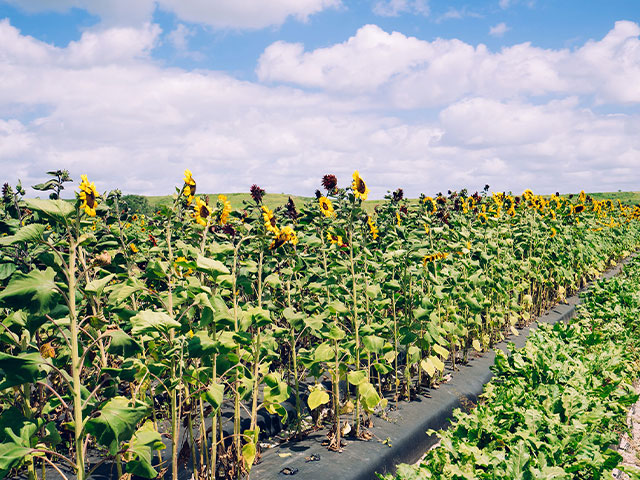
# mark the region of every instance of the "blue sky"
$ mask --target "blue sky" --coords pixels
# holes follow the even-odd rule
[[[411,195],[464,188],[477,189],[488,183],[497,190],[576,191],[640,190],[640,141],[636,133],[640,124],[640,3],[636,0],[581,1],[523,0],[459,1],[415,0],[348,1],[344,0],[151,0],[96,2],[89,0],[0,0],[0,78],[9,79],[0,96],[0,164],[5,182],[39,183],[47,169],[68,168],[74,178],[86,172],[101,190],[117,188],[130,193],[167,194],[180,180],[183,169],[190,168],[206,192],[244,191],[256,181],[269,191],[311,195],[324,173],[336,173],[345,185],[357,168],[378,196],[401,186]]]

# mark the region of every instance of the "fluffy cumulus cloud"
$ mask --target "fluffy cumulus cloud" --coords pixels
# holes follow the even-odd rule
[[[493,52],[484,46],[444,39],[429,42],[367,24],[345,42],[309,52],[300,44],[278,42],[266,48],[257,66],[258,81],[242,81],[226,73],[202,69],[193,71],[165,67],[151,55],[162,33],[150,23],[88,31],[63,49],[25,35],[5,20],[0,22],[0,165],[4,179],[32,185],[42,181],[44,171],[67,167],[76,179],[84,172],[103,190],[117,188],[133,193],[166,194],[181,182],[183,169],[191,168],[204,192],[245,191],[255,182],[270,191],[311,195],[324,173],[337,173],[341,185],[348,185],[353,170],[358,168],[379,198],[387,190],[402,186],[409,195],[489,185],[518,192],[528,188],[544,191],[637,189],[640,178],[640,113],[640,26],[630,22],[618,22],[606,36],[571,50],[545,50],[526,43]],[[176,32],[174,41],[188,37],[188,31]]]
[[[397,32],[389,33],[374,25],[365,25],[344,43],[305,52],[303,45],[279,42],[268,47],[260,58],[257,73],[261,80],[283,82],[334,91],[371,93],[378,98],[386,95],[390,103],[400,108],[418,108],[442,106],[467,96],[480,95],[495,98],[511,98],[521,96],[567,95],[575,93],[594,96],[602,103],[640,103],[640,27],[634,22],[621,21],[601,40],[588,42],[576,50],[555,50],[538,48],[529,43],[517,44],[494,53],[482,44],[474,46],[455,39],[439,39],[429,42]]]
[[[506,32],[510,30],[510,28],[503,22],[501,22],[489,28],[489,34],[492,36],[498,37],[502,37]]]

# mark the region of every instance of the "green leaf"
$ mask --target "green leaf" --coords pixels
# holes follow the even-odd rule
[[[159,474],[152,466],[152,450],[160,450],[165,448],[160,435],[155,428],[152,421],[148,420],[136,431],[131,440],[128,450],[135,457],[126,463],[126,472],[145,478],[154,478]]]
[[[115,278],[115,274],[110,274],[102,278],[93,280],[86,284],[85,288],[85,292],[92,294],[96,296],[100,296],[104,289],[113,278]]]
[[[126,358],[130,357],[142,351],[141,346],[130,336],[125,332],[121,330],[115,330],[109,333],[109,335],[112,339],[107,352],[119,356]]]
[[[0,478],[4,478],[12,468],[18,467],[24,458],[31,453],[32,449],[12,443],[4,443],[0,445]]]
[[[47,314],[49,310],[56,302],[56,298],[55,271],[49,266],[45,271],[33,270],[27,274],[16,272],[11,278],[10,282],[0,294],[0,304],[14,308],[23,308],[28,307],[32,313],[37,313],[41,315]]]
[[[476,351],[481,352],[482,350],[482,348],[480,343],[478,339],[474,339],[472,343],[472,346]]]
[[[201,271],[209,274],[215,278],[220,275],[226,275],[230,274],[229,269],[221,262],[217,260],[208,258],[201,255],[198,255],[196,263],[198,271]]]
[[[188,346],[189,355],[194,358],[201,358],[210,356],[213,354],[218,352],[218,342],[215,342],[210,338],[205,330],[199,330],[193,337],[189,339]]]
[[[330,400],[330,396],[325,390],[319,389],[314,389],[310,394],[307,401],[310,410],[314,410],[321,405],[327,404]]]
[[[242,450],[242,456],[245,469],[250,472],[254,462],[256,454],[256,446],[254,442],[251,441],[243,445]]]
[[[214,408],[214,412],[218,410],[223,402],[224,389],[224,385],[215,383],[212,383],[203,393],[203,398]]]
[[[363,405],[366,410],[370,412],[380,403],[381,399],[379,395],[373,385],[367,381],[363,381],[359,386],[359,392]]]
[[[330,329],[328,336],[330,338],[334,340],[342,340],[346,335],[345,331],[341,328],[335,325]]]
[[[115,455],[120,447],[120,443],[129,440],[134,433],[137,425],[147,414],[149,410],[147,406],[143,406],[131,407],[127,398],[119,396],[111,399],[100,409],[100,413],[98,417],[89,419],[86,424],[86,431],[95,437],[97,442],[108,448],[110,455]]]
[[[385,340],[381,337],[374,335],[368,335],[362,337],[362,342],[366,351],[378,354],[382,352],[384,346]]]
[[[61,200],[24,199],[25,206],[31,210],[42,214],[52,219],[61,223],[66,223],[67,218],[76,212],[73,203]]]
[[[317,346],[314,352],[314,360],[317,362],[325,362],[329,361],[333,359],[335,355],[335,351],[330,344],[325,342]]]
[[[14,356],[0,352],[0,372],[3,374],[0,382],[0,390],[28,383],[33,383],[45,377],[51,367],[44,364],[44,360],[39,352],[23,353]]]
[[[354,371],[348,372],[347,377],[349,383],[353,385],[359,385],[366,381],[367,379],[367,374],[365,370],[357,370],[359,371]]]
[[[440,372],[444,372],[445,365],[444,364],[437,356],[431,356],[427,358],[433,363],[437,370],[439,370]]]
[[[144,334],[155,333],[161,333],[168,334],[172,328],[180,328],[181,324],[177,321],[173,319],[167,314],[163,312],[142,311],[130,319],[132,327],[131,333],[136,336]]]
[[[42,233],[46,230],[46,225],[42,224],[30,224],[23,227],[14,235],[0,238],[0,245],[12,245],[19,242],[29,242],[37,240],[42,238]]]

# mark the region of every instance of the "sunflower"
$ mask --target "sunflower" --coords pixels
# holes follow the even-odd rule
[[[189,205],[193,201],[196,191],[196,183],[192,176],[191,170],[186,169],[184,173],[184,182],[183,193],[187,198]]]
[[[584,191],[585,190],[582,190],[579,195],[579,201],[580,203],[584,203],[586,200],[586,195]]]
[[[357,170],[353,174],[353,178],[352,189],[354,193],[356,198],[363,200],[366,200],[370,191],[363,179],[360,176]]]
[[[343,241],[342,236],[328,232],[327,233],[327,240],[332,244],[336,244],[340,247],[345,246],[345,244]]]
[[[194,271],[190,268],[186,268],[179,263],[187,262],[186,258],[182,256],[175,258],[174,265],[174,269],[176,273],[179,277],[184,277],[190,275]]]
[[[276,220],[273,212],[268,207],[263,205],[262,208],[263,216],[265,227],[268,231],[273,233],[277,237],[280,232],[277,226]]]
[[[555,237],[557,233],[556,229],[552,227],[551,230],[550,236],[551,238]]]
[[[579,204],[575,206],[570,207],[572,208],[571,212],[572,214],[576,214],[580,213],[585,210],[585,206],[583,204]]]
[[[229,220],[230,215],[232,208],[230,203],[226,196],[221,193],[218,197],[218,202],[222,204],[222,209],[219,220],[219,225],[225,225]]]
[[[321,210],[325,217],[330,217],[334,215],[335,214],[334,209],[332,203],[329,199],[324,196],[322,196],[318,199]]]
[[[427,255],[423,258],[423,266],[427,266],[427,263],[434,262],[437,260],[445,259],[449,254],[445,252],[438,252],[433,254]]]
[[[95,209],[98,204],[97,199],[99,195],[95,186],[94,182],[89,182],[86,175],[81,175],[82,182],[79,187],[80,189],[79,197],[82,202],[80,208],[84,210],[87,215],[93,217],[97,214]]]
[[[136,253],[138,253],[139,249],[137,247],[134,243],[131,243],[129,246],[131,251],[135,254]]]
[[[431,208],[430,209],[429,213],[434,214],[437,210],[437,206],[435,200],[431,197],[425,197],[423,201],[424,204],[429,205],[427,206]]]
[[[195,197],[196,203],[194,206],[194,210],[193,217],[195,218],[196,222],[203,226],[207,226],[208,218],[211,214],[211,210],[209,206],[204,201],[199,198],[201,197]]]
[[[285,243],[288,242],[295,246],[298,242],[297,236],[294,230],[289,226],[284,226],[279,232],[271,244],[269,249],[274,249],[279,247]]]
[[[370,216],[368,216],[367,221],[369,228],[370,233],[375,241],[379,235],[379,231],[377,227]]]
[[[482,212],[478,214],[478,218],[483,224],[487,223],[488,219],[488,217],[486,213]]]

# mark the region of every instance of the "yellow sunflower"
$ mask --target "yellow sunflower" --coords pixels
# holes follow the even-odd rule
[[[95,209],[98,204],[97,199],[99,195],[95,186],[94,182],[89,182],[86,175],[81,175],[82,182],[79,187],[80,189],[79,197],[82,202],[80,208],[84,210],[87,215],[93,217],[97,214]]]
[[[187,198],[189,205],[193,201],[196,191],[196,183],[194,179],[190,170],[186,169],[184,173],[184,184],[183,193]]]
[[[207,226],[208,218],[211,214],[211,210],[209,206],[199,197],[195,197],[196,203],[194,206],[194,210],[193,217],[195,218],[196,222],[203,226]]]
[[[222,194],[218,195],[218,200],[222,205],[222,211],[220,215],[219,222],[220,226],[225,224],[228,223],[230,215],[232,208],[230,203],[226,196]]]
[[[190,275],[194,271],[190,268],[186,268],[183,266],[179,264],[183,262],[187,262],[186,258],[182,256],[175,258],[174,265],[174,269],[176,273],[179,277],[184,277]]]
[[[131,251],[134,253],[138,253],[139,249],[137,247],[134,243],[131,243],[129,246]]]
[[[272,232],[276,237],[279,235],[280,231],[277,225],[276,219],[273,212],[268,207],[263,205],[262,208],[264,224],[267,231]]]
[[[352,189],[357,199],[366,200],[370,191],[366,185],[364,181],[360,176],[357,170],[353,174],[353,178]]]
[[[550,236],[551,238],[555,237],[557,233],[556,229],[552,227],[551,230]]]
[[[328,232],[327,233],[327,240],[332,244],[336,244],[340,247],[344,246],[345,245],[341,236]]]
[[[377,227],[370,216],[368,216],[367,221],[369,228],[370,233],[375,241],[379,235],[379,231]]]
[[[330,217],[334,215],[335,214],[333,206],[331,201],[327,198],[323,196],[322,196],[318,199],[321,210],[325,217]]]
[[[571,212],[572,214],[576,214],[580,213],[585,210],[585,206],[581,204],[577,204],[579,205],[573,206],[571,208]]]
[[[279,247],[285,243],[288,242],[295,246],[298,242],[298,238],[294,230],[289,226],[284,226],[279,232],[271,244],[269,249],[274,249]]]

